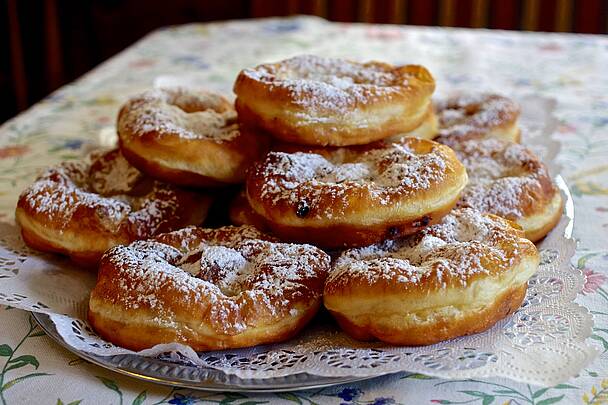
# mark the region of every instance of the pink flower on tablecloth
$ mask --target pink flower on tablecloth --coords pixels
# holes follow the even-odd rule
[[[589,294],[593,293],[608,279],[605,275],[595,272],[590,269],[584,269],[583,272],[585,276],[585,281],[584,286],[582,292],[584,294]]]
[[[8,146],[1,148],[0,149],[0,159],[4,159],[13,157],[17,157],[25,155],[31,149],[27,146],[17,145],[10,145],[12,146]]]
[[[395,28],[374,27],[366,29],[365,33],[368,38],[371,38],[385,40],[397,40],[402,38],[403,34],[402,30]]]
[[[559,44],[555,43],[547,43],[540,46],[539,49],[543,51],[556,52],[562,51],[562,47]]]
[[[151,59],[140,59],[133,61],[128,65],[131,67],[137,68],[141,68],[148,67],[153,65],[157,62],[156,61]]]
[[[560,133],[572,133],[576,132],[576,127],[568,123],[562,123],[557,128]]]

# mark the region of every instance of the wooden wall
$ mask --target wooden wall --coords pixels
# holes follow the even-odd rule
[[[520,30],[595,33],[606,33],[608,28],[608,0],[307,0],[71,0],[0,0],[0,110],[0,123],[37,101],[56,88],[74,79],[152,30],[162,26],[189,22],[299,14],[312,14],[336,21],[495,28]]]

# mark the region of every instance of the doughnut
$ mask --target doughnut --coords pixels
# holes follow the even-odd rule
[[[309,145],[328,146],[342,146],[364,144],[402,133],[408,132],[420,126],[427,114],[435,84],[433,77],[424,67],[415,65],[395,66],[379,62],[358,63],[346,60],[304,55],[271,64],[265,64],[240,71],[233,88],[237,97],[235,104],[241,122],[248,126],[260,128],[283,141]]]
[[[518,127],[519,107],[512,99],[494,94],[479,93],[481,94],[456,94],[444,99],[435,102],[435,108],[439,122],[439,136],[436,140],[442,143],[449,143],[455,141],[492,138],[515,142],[520,142],[521,135]]]
[[[297,334],[321,307],[323,286],[330,267],[330,257],[315,246],[281,243],[251,227],[228,227],[212,229],[191,227],[158,236],[147,241],[137,241],[127,246],[117,246],[106,252],[101,261],[97,283],[90,296],[88,319],[95,330],[104,338],[117,345],[134,350],[142,350],[158,344],[176,342],[188,345],[197,351],[238,348],[283,341]]]
[[[181,88],[168,88],[148,91],[129,100],[120,110],[117,125],[120,148],[129,162],[149,176],[168,182],[184,186],[201,187],[240,183],[244,181],[246,169],[266,152],[267,141],[265,136],[245,129],[238,125],[235,109],[227,100],[218,94],[202,91],[194,91]]]
[[[551,178],[545,165],[531,151],[516,143],[492,139],[455,142],[453,148],[461,162],[465,165],[470,179],[457,206],[473,208],[482,212],[494,214],[515,222],[524,230],[527,238],[534,242],[543,238],[560,220],[563,208],[563,198]]]
[[[379,143],[361,147],[339,148],[291,153],[272,151],[249,171],[246,186],[247,198],[253,210],[264,219],[272,233],[285,240],[313,244],[328,249],[361,246],[415,232],[419,229],[439,221],[454,206],[467,182],[466,170],[450,148],[431,141],[415,138],[405,138],[399,143]]]
[[[81,265],[95,265],[106,250],[118,244],[127,244],[135,240],[147,238],[159,233],[174,230],[188,225],[203,223],[212,199],[204,194],[183,190],[150,179],[129,164],[117,149],[110,151],[93,155],[87,160],[64,163],[46,170],[20,195],[16,210],[16,219],[21,228],[23,238],[27,245],[38,250],[65,254]]]
[[[527,289],[527,281],[537,270],[540,258],[534,244],[523,237],[523,232],[513,227],[508,220],[489,214],[483,214],[471,209],[455,209],[439,223],[427,228],[414,235],[398,240],[388,240],[376,245],[344,251],[335,262],[324,288],[324,305],[330,311],[344,331],[357,340],[380,340],[391,344],[413,346],[432,344],[457,337],[484,331],[520,307]]]
[[[265,219],[255,212],[251,207],[247,199],[245,190],[240,191],[230,203],[229,212],[229,216],[230,222],[234,225],[252,225],[257,229],[265,232],[268,228]]]

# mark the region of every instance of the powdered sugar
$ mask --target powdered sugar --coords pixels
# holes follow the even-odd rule
[[[327,283],[334,285],[348,284],[353,278],[371,285],[382,281],[391,283],[416,284],[424,278],[435,277],[438,285],[445,286],[448,278],[465,285],[470,277],[479,273],[487,273],[492,270],[486,266],[490,259],[498,268],[510,266],[517,259],[514,253],[517,249],[518,237],[514,230],[503,223],[470,209],[462,209],[453,211],[438,224],[427,228],[412,236],[399,240],[388,240],[380,244],[345,251],[336,261]]]
[[[253,232],[241,232],[251,227],[226,227],[213,230],[190,227],[173,233],[158,236],[164,243],[154,240],[135,242],[128,246],[119,246],[107,252],[101,265],[118,269],[123,275],[117,277],[120,281],[118,295],[128,308],[139,308],[145,296],[145,303],[157,313],[160,318],[170,318],[175,304],[166,298],[166,294],[185,303],[202,303],[209,306],[209,320],[218,331],[231,334],[244,330],[248,324],[247,306],[254,305],[257,311],[263,311],[273,316],[293,314],[292,303],[296,300],[310,301],[320,298],[330,259],[327,255],[313,246],[277,243],[259,239],[249,239],[244,236]],[[176,248],[166,243],[176,244]],[[189,249],[181,250],[185,245]]]
[[[240,135],[239,128],[236,119],[236,112],[228,101],[219,95],[212,93],[200,91],[191,91],[180,88],[151,90],[131,99],[122,109],[118,121],[118,130],[121,137],[154,135],[158,137],[169,136],[176,136],[186,139],[202,139],[220,142],[232,140]]]
[[[238,250],[224,246],[205,246],[200,250],[201,256],[199,263],[200,266],[199,277],[209,281],[214,282],[223,293],[228,296],[233,296],[237,294],[240,286],[245,279],[252,274],[252,267],[248,261]]]
[[[256,175],[264,179],[260,197],[271,204],[283,202],[293,205],[305,198],[310,209],[320,216],[328,215],[329,211],[316,211],[319,201],[328,196],[333,199],[332,209],[347,204],[348,193],[366,193],[384,205],[389,203],[391,194],[406,195],[429,189],[432,185],[442,181],[445,177],[448,165],[446,156],[439,150],[433,150],[428,153],[421,154],[411,150],[408,143],[396,143],[363,152],[359,152],[345,148],[323,154],[271,152],[263,163],[257,166]]]
[[[458,138],[476,136],[482,136],[494,129],[510,125],[516,121],[519,114],[519,107],[512,100],[498,95],[481,93],[474,94],[460,94],[435,102],[435,107],[440,126],[439,136]]]
[[[145,178],[138,170],[130,166],[118,150],[114,150],[91,157],[92,161],[68,162],[48,169],[29,187],[21,194],[19,206],[32,215],[39,216],[39,220],[61,231],[68,228],[75,229],[87,218],[87,226],[99,228],[112,233],[126,232],[134,238],[149,237],[168,221],[174,221],[180,204],[177,192],[171,187]]]
[[[372,62],[363,64],[340,59],[325,58],[309,55],[302,55],[274,64],[263,65],[250,69],[245,69],[242,74],[255,80],[261,81],[270,86],[276,86],[287,89],[290,93],[290,99],[293,104],[301,106],[310,111],[346,111],[348,106],[369,102],[370,97],[380,94],[386,97],[399,92],[408,85],[407,77],[397,72],[394,67],[386,64]]]
[[[118,150],[115,150],[110,153],[103,154],[93,161],[89,170],[88,182],[92,191],[98,194],[106,196],[130,192],[138,182],[142,181],[144,176],[141,172],[130,164]]]
[[[130,204],[122,199],[116,198],[107,198],[89,191],[89,185],[84,181],[87,172],[75,169],[84,169],[89,167],[67,164],[48,169],[28,188],[20,195],[21,206],[26,206],[31,213],[45,217],[48,222],[57,223],[61,228],[69,226],[75,214],[82,209],[90,209],[96,213],[96,217],[106,230],[115,232],[131,210]]]
[[[528,206],[532,208],[541,201],[533,202],[538,198],[543,198],[544,188],[551,190],[551,181],[545,167],[533,153],[524,147],[518,144],[492,139],[478,141],[473,140],[452,145],[457,155],[466,168],[469,175],[469,182],[462,195],[459,206],[474,208],[483,212],[491,213],[511,219],[517,219],[524,215]]]

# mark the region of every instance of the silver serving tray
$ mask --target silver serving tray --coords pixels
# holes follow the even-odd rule
[[[303,373],[283,377],[258,379],[254,378],[246,379],[224,373],[220,370],[191,365],[160,359],[129,354],[110,356],[99,356],[79,350],[71,346],[60,336],[49,316],[45,314],[32,312],[33,317],[44,331],[54,340],[63,347],[80,357],[92,363],[115,372],[142,380],[170,386],[208,391],[257,392],[277,392],[315,389],[377,378],[389,374],[381,373],[372,377],[329,377]],[[554,179],[565,199],[564,214],[571,219],[565,230],[565,237],[570,238],[572,234],[574,211],[573,199],[569,189],[562,176],[558,175]]]
[[[315,389],[370,379],[375,377],[325,377],[304,373],[283,377],[264,379],[243,379],[233,375],[228,375],[218,370],[176,363],[153,358],[133,355],[98,356],[76,349],[65,342],[56,330],[49,316],[45,314],[32,312],[33,317],[43,330],[60,345],[78,356],[92,363],[115,372],[142,380],[170,386],[209,391],[256,392],[276,392]]]

